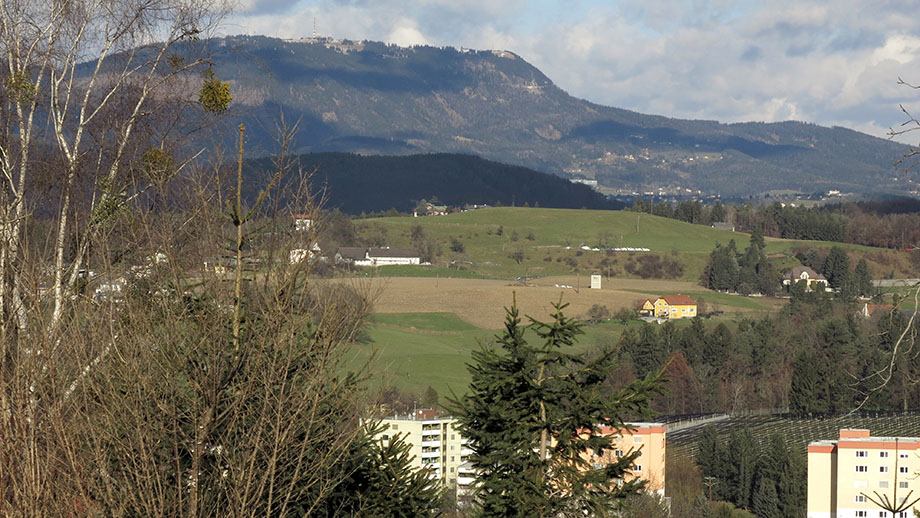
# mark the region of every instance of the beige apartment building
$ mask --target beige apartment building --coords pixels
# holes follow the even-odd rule
[[[475,472],[467,461],[472,451],[466,447],[465,442],[456,428],[456,420],[449,416],[440,417],[429,411],[417,411],[414,415],[388,417],[382,420],[383,429],[377,437],[382,440],[387,440],[398,433],[403,434],[406,442],[411,445],[410,455],[414,456],[413,466],[430,470],[431,477],[439,480],[444,487],[456,488],[458,499],[471,496],[475,483]],[[602,428],[601,433],[614,436],[613,448],[600,456],[592,456],[591,462],[599,464],[612,462],[616,458],[627,454],[634,450],[641,451],[635,462],[635,469],[627,479],[640,478],[648,481],[647,491],[664,496],[665,479],[666,425],[659,423],[628,423],[629,429]]]
[[[464,447],[462,438],[456,428],[456,419],[448,416],[437,416],[435,412],[419,410],[413,415],[388,417],[382,420],[383,429],[378,436],[382,440],[387,440],[397,434],[402,434],[406,443],[410,445],[409,455],[413,457],[413,467],[428,469],[431,477],[440,481],[443,487],[452,487],[457,484],[458,468],[472,452]]]
[[[920,495],[920,455],[920,437],[872,437],[869,430],[855,429],[841,429],[838,439],[813,442],[808,445],[808,481],[807,518],[914,518],[913,509],[920,509],[920,504],[893,515],[882,509],[869,499],[880,499],[875,495],[887,495],[890,501],[900,504],[912,490],[911,501]]]

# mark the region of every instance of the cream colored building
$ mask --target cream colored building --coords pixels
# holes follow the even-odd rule
[[[416,415],[390,417],[382,420],[383,429],[377,437],[386,441],[398,433],[403,434],[405,441],[411,445],[409,454],[414,457],[413,466],[430,470],[431,477],[441,481],[442,486],[457,489],[458,500],[471,496],[475,485],[476,473],[467,461],[472,453],[456,428],[457,420],[448,416],[438,417],[418,411]],[[663,496],[665,487],[666,427],[663,423],[627,423],[628,429],[601,428],[600,433],[614,436],[612,447],[601,456],[592,456],[591,462],[599,465],[612,462],[617,458],[636,450],[641,451],[635,462],[635,470],[627,477],[627,481],[637,477],[648,481],[647,490]]]
[[[855,429],[840,429],[838,440],[827,440],[810,443],[808,447],[808,493],[807,518],[905,518],[914,518],[913,509],[920,509],[920,504],[895,515],[880,508],[869,499],[880,499],[875,495],[887,495],[890,500],[898,504],[912,491],[911,501],[920,495],[920,480],[917,475],[920,470],[920,437],[872,437],[869,430]]]
[[[402,434],[405,442],[410,445],[410,453],[414,467],[428,469],[431,477],[440,481],[443,487],[453,487],[457,484],[458,468],[472,452],[463,446],[463,441],[456,428],[456,419],[448,416],[440,417],[418,411],[418,415],[394,416],[382,420],[383,429],[378,436],[382,440],[387,440],[397,434]]]

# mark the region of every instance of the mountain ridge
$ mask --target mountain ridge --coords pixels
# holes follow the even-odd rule
[[[402,47],[376,42],[323,39],[284,40],[262,36],[233,36],[211,41],[215,48],[214,68],[219,77],[229,81],[238,107],[234,115],[250,128],[271,128],[281,112],[287,120],[302,120],[296,153],[335,151],[374,154],[462,153],[571,178],[594,179],[608,191],[688,190],[727,195],[753,195],[776,189],[903,193],[916,188],[919,177],[899,170],[893,163],[907,152],[907,146],[839,127],[829,128],[802,122],[743,122],[727,124],[644,114],[575,98],[556,86],[544,73],[513,52],[430,47]],[[270,129],[252,131],[246,148],[255,156],[273,153]]]

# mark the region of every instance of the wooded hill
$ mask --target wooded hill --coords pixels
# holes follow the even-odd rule
[[[335,208],[350,214],[381,212],[393,209],[403,213],[412,212],[420,200],[434,201],[453,207],[461,207],[466,204],[520,206],[525,205],[558,208],[613,209],[623,208],[621,203],[609,200],[586,185],[574,183],[562,178],[522,167],[503,164],[468,155],[448,154],[431,154],[404,156],[363,156],[347,153],[315,153],[298,156],[294,161],[303,172],[312,173],[310,180],[314,193],[325,189],[327,209]],[[247,174],[254,193],[264,186],[275,170],[271,158],[249,160]]]
[[[858,192],[903,191],[914,173],[898,171],[893,162],[905,154],[906,146],[843,128],[827,128],[801,122],[721,124],[715,121],[682,120],[602,106],[570,96],[522,57],[506,51],[478,51],[418,46],[407,48],[375,42],[334,41],[324,38],[294,41],[256,36],[236,36],[213,40],[213,68],[218,77],[229,80],[234,101],[229,124],[247,123],[247,152],[258,156],[276,153],[276,125],[282,113],[287,121],[301,120],[294,152],[343,151],[365,154],[464,153],[560,175],[597,179],[603,187],[645,190],[670,185],[739,197],[779,188],[815,192],[833,189]],[[233,139],[234,131],[221,131],[221,138]]]

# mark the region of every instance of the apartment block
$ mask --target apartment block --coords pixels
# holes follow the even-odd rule
[[[813,442],[808,445],[808,477],[807,518],[914,518],[913,509],[920,509],[920,504],[894,514],[882,509],[871,500],[887,496],[892,503],[900,505],[912,490],[911,501],[920,496],[920,437],[872,437],[869,430],[859,429],[841,429],[838,439]]]
[[[635,450],[639,450],[639,454],[634,463],[635,469],[627,476],[626,481],[639,478],[647,481],[646,491],[664,496],[666,473],[665,465],[666,451],[666,425],[662,423],[640,423],[627,423],[628,428],[618,428],[602,427],[599,432],[613,437],[611,450],[606,451],[600,456],[593,456],[592,461],[597,467],[614,462],[616,458],[626,455]]]
[[[414,457],[413,462],[414,467],[427,469],[431,477],[440,481],[443,486],[452,487],[457,484],[458,468],[472,452],[463,446],[463,440],[456,428],[456,419],[448,416],[441,417],[432,412],[417,411],[415,415],[387,417],[381,421],[383,429],[377,437],[385,441],[398,434],[402,434],[406,443],[410,445],[410,456]]]
[[[411,445],[410,454],[415,457],[414,467],[429,469],[432,478],[440,480],[443,486],[457,489],[457,499],[462,500],[471,496],[475,485],[476,474],[468,460],[472,452],[456,428],[456,418],[417,411],[414,415],[390,417],[382,420],[383,429],[377,437],[382,440],[387,440],[398,433],[403,434],[406,442]],[[626,479],[641,478],[648,481],[647,491],[664,495],[665,479],[666,425],[659,423],[627,423],[628,428],[602,428],[600,433],[613,436],[613,447],[599,455],[593,455],[589,461],[599,466],[607,464],[635,450],[641,451],[635,462],[635,468]]]

